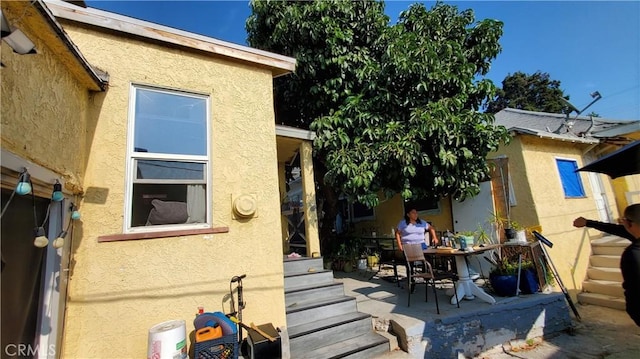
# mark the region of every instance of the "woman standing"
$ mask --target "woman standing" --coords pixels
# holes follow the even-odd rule
[[[425,233],[429,233],[433,245],[437,245],[439,242],[435,230],[429,223],[418,218],[418,211],[414,208],[408,208],[408,212],[405,214],[404,219],[399,222],[395,231],[395,235],[399,250],[403,251],[403,244],[408,243],[425,243],[428,247],[430,244],[425,241]]]

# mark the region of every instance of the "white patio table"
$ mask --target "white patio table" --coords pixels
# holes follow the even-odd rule
[[[498,244],[490,244],[483,247],[478,246],[474,247],[470,247],[466,250],[457,249],[446,247],[440,247],[436,248],[430,247],[424,250],[425,255],[446,257],[451,256],[455,257],[457,272],[459,279],[457,287],[457,298],[469,300],[473,300],[476,296],[481,299],[491,304],[496,302],[495,298],[488,294],[471,280],[467,263],[466,257],[482,253],[489,250],[499,249],[502,245]],[[456,294],[451,299],[451,304],[456,304]]]

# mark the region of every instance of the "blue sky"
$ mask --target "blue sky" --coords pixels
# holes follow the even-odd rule
[[[561,81],[561,87],[574,106],[581,110],[591,102],[590,92],[599,91],[603,98],[585,110],[584,115],[594,110],[604,118],[626,120],[640,120],[640,1],[633,1],[444,1],[457,6],[459,10],[473,9],[477,20],[488,18],[504,21],[504,33],[500,41],[503,51],[494,61],[487,77],[499,86],[507,74],[520,71],[530,74],[537,71],[548,72],[552,79]],[[250,14],[249,1],[90,1],[85,1],[88,6],[239,44],[246,45],[245,21]],[[386,12],[392,22],[396,21],[400,12],[416,1],[386,1]],[[435,2],[426,0],[427,7],[431,7]]]

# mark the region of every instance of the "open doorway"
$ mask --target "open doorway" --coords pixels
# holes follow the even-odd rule
[[[60,249],[56,250],[51,244],[43,248],[35,247],[34,242],[34,229],[40,226],[44,228],[48,238],[52,240],[61,230],[63,220],[62,209],[65,202],[53,202],[49,199],[31,195],[12,195],[13,190],[2,188],[1,195],[3,214],[1,220],[1,244],[0,249],[2,257],[1,284],[1,299],[2,351],[1,358],[41,358],[56,357],[58,353],[59,331],[61,322],[60,305]]]

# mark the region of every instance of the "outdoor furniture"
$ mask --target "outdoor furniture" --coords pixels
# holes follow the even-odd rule
[[[501,244],[492,244],[482,247],[470,247],[468,251],[445,247],[435,248],[428,248],[423,251],[423,254],[439,256],[455,256],[456,266],[459,282],[455,294],[451,299],[451,304],[457,303],[459,297],[461,299],[473,300],[476,296],[481,299],[491,304],[496,302],[495,298],[488,294],[471,280],[466,257],[482,253],[486,251],[500,248]]]
[[[389,237],[362,237],[370,243],[364,246],[366,247],[371,247],[372,250],[380,254],[377,271],[370,276],[371,279],[382,270],[382,265],[389,265],[393,267],[394,275],[394,281],[400,287],[397,266],[400,265],[404,265],[404,257],[400,251],[396,249],[396,242],[395,238]]]
[[[436,288],[436,281],[449,280],[453,282],[456,299],[456,303],[459,308],[459,302],[457,299],[457,291],[456,282],[458,278],[456,274],[451,272],[434,272],[431,265],[426,259],[423,252],[423,248],[421,244],[404,244],[403,246],[405,259],[407,264],[408,294],[408,306],[410,306],[412,287],[416,278],[422,278],[425,282],[425,301],[428,301],[428,286],[432,285],[436,305],[437,313],[440,314]],[[421,271],[418,270],[418,265],[421,265]]]

